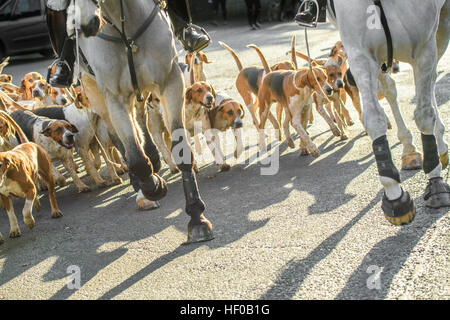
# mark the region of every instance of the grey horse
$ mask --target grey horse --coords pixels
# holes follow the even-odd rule
[[[123,145],[130,175],[130,180],[138,194],[138,200],[143,198],[154,202],[164,197],[167,191],[166,183],[155,171],[145,149],[148,134],[145,128],[145,109],[143,103],[136,102],[136,91],[132,84],[125,47],[123,43],[104,40],[97,36],[100,31],[104,34],[117,37],[117,32],[111,25],[103,23],[105,17],[121,29],[121,4],[123,4],[123,12],[126,19],[125,25],[127,34],[132,35],[141,27],[154,9],[158,11],[151,23],[134,43],[134,62],[139,88],[145,98],[151,91],[160,97],[167,128],[172,134],[172,153],[178,156],[174,159],[182,173],[182,180],[186,202],[186,212],[191,218],[188,225],[188,243],[213,240],[212,225],[204,216],[205,205],[200,196],[195,174],[192,169],[193,156],[183,125],[184,93],[184,84],[181,71],[177,63],[174,37],[168,19],[157,2],[146,0],[121,1],[113,0],[96,1],[92,0],[72,0],[68,10],[67,31],[69,35],[74,34],[76,29],[80,31],[79,46],[96,78],[91,77],[86,68],[82,68],[81,80],[93,107],[108,124],[111,131],[116,133]],[[158,161],[157,149],[153,151]]]
[[[394,58],[412,65],[414,73],[417,99],[417,106],[414,113],[416,124],[422,135],[423,153],[424,153],[423,168],[429,180],[424,197],[426,206],[431,208],[450,207],[450,189],[441,176],[442,168],[448,166],[448,144],[443,140],[444,126],[439,117],[435,94],[437,71],[437,63],[447,49],[450,33],[450,0],[397,0],[395,1],[381,1],[393,40]],[[380,12],[375,6],[373,0],[333,0],[328,0],[328,15],[339,30],[341,38],[349,58],[349,63],[362,97],[363,106],[362,115],[364,126],[373,143],[373,149],[380,177],[385,193],[382,200],[382,208],[387,220],[396,225],[410,223],[415,217],[415,206],[407,191],[402,188],[399,173],[393,164],[386,134],[387,127],[386,118],[377,98],[378,81],[380,81],[380,91],[388,100],[390,104],[397,104],[395,83],[392,79],[381,72],[381,64],[387,60],[387,38],[381,25]]]

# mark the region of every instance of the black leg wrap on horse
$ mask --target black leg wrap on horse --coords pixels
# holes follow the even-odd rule
[[[436,139],[434,135],[426,135],[422,134],[421,137],[422,137],[423,153],[424,157],[423,166],[423,168],[426,175],[436,168],[439,164],[440,160],[438,152],[437,147]]]
[[[186,200],[186,212],[189,216],[193,216],[199,215],[204,212],[205,208],[205,204],[200,197],[197,183],[195,174],[191,171],[182,171],[182,179],[184,192]]]
[[[426,206],[430,208],[437,208],[446,207],[450,206],[450,188],[448,184],[443,181],[442,177],[438,177],[430,179],[425,191],[424,198]]]
[[[144,151],[147,156],[150,160],[152,164],[153,168],[153,172],[157,173],[158,172],[160,171],[161,167],[161,162],[159,152],[156,146],[153,142],[149,141],[145,141],[147,142],[144,145]]]
[[[392,178],[393,179],[400,183],[400,177],[399,172],[393,163],[390,150],[388,141],[386,135],[384,135],[373,141],[373,151],[375,156],[379,174],[380,176]]]
[[[143,194],[148,200],[155,201],[162,199],[166,195],[168,190],[165,181],[155,173],[153,175],[149,168],[149,164],[143,163],[144,164],[130,165],[130,181],[133,185],[135,191],[141,190]],[[144,179],[138,178],[143,177]]]

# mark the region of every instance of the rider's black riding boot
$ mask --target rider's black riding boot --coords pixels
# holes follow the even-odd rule
[[[327,0],[317,0],[317,1],[319,8],[311,1],[307,0],[304,0],[309,2],[306,4],[306,8],[304,11],[297,13],[297,14],[294,19],[299,23],[310,24],[314,22],[316,18],[317,13],[317,9],[319,9],[319,14],[317,23],[318,22],[326,22],[326,8]]]
[[[53,49],[58,56],[58,60],[55,62],[56,68],[55,72],[50,76],[50,69],[47,78],[49,84],[56,87],[67,87],[72,84],[73,74],[73,68],[75,60],[74,46],[74,41],[67,36],[66,29],[67,14],[65,10],[59,11],[55,11],[47,8],[47,24]]]
[[[167,4],[167,10],[173,25],[175,34],[182,44],[185,50],[191,52],[195,51],[199,51],[207,47],[210,42],[210,38],[204,29],[190,23],[189,7],[186,2],[187,0],[166,0]]]

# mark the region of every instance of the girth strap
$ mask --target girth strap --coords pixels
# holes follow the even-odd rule
[[[386,16],[382,5],[381,0],[374,0],[374,4],[380,8],[380,18],[383,29],[384,30],[387,42],[388,58],[388,64],[384,63],[383,62],[382,68],[381,66],[383,72],[388,72],[388,70],[392,67],[393,63],[393,45],[391,33],[388,24]]]

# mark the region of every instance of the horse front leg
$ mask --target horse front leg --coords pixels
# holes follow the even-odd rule
[[[200,196],[196,176],[193,170],[193,156],[189,141],[183,124],[184,106],[184,86],[182,78],[181,71],[176,63],[173,63],[171,71],[167,80],[167,85],[162,93],[161,98],[162,105],[167,121],[166,125],[168,129],[172,134],[172,152],[173,158],[178,167],[181,171],[183,187],[186,201],[186,212],[191,218],[188,224],[188,230],[187,243],[192,243],[212,240],[214,238],[212,230],[212,223],[204,216],[205,205]]]
[[[114,123],[114,128],[125,150],[127,164],[129,169],[130,181],[133,187],[136,192],[142,191],[142,196],[149,200],[154,201],[162,199],[167,194],[167,187],[165,181],[154,172],[150,159],[146,156],[138,136],[139,135],[133,117],[133,105],[131,101],[127,101],[119,96],[113,95],[108,92],[105,96],[111,122]]]
[[[384,188],[384,194],[382,200],[382,209],[387,220],[394,225],[408,224],[414,219],[416,210],[414,203],[408,192],[404,190],[401,186],[400,174],[393,162],[389,145],[386,135],[387,129],[387,120],[384,111],[379,103],[377,94],[378,78],[380,68],[378,63],[362,54],[355,53],[356,55],[352,57],[353,52],[349,52],[349,59],[356,82],[361,93],[364,108],[362,112],[362,120],[367,133],[372,141],[373,151],[377,165],[381,183]]]

